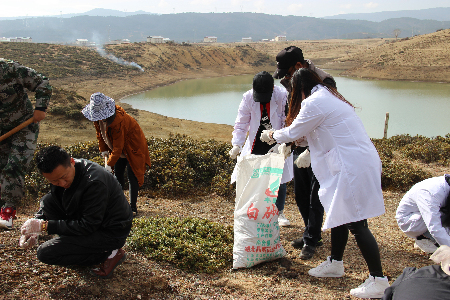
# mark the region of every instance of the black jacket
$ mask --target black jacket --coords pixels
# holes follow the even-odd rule
[[[417,269],[413,267],[408,267],[404,269],[402,274],[398,277],[392,285],[385,290],[382,300],[435,300],[450,299],[450,276],[445,273],[440,267],[440,265],[431,265]]]
[[[41,199],[41,207],[35,218],[48,220],[48,234],[54,234],[75,236],[78,235],[88,235],[95,231],[102,230],[115,236],[123,234],[127,236],[131,226],[133,217],[131,208],[124,194],[121,186],[115,177],[101,166],[88,160],[82,159],[75,159],[75,176],[71,186],[67,189],[52,185],[50,193]]]

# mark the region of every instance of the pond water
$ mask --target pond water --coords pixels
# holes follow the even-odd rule
[[[338,76],[336,72],[331,72],[335,78],[339,92],[356,107],[356,112],[360,117],[370,137],[375,138],[382,138],[384,133],[385,114],[389,111],[388,137],[399,134],[422,135],[431,137],[450,133],[450,84],[378,80],[367,80]],[[152,112],[171,117],[209,123],[234,125],[237,112],[243,93],[252,88],[253,75],[244,75],[180,81],[174,84],[124,98],[120,101],[130,104],[135,108]]]

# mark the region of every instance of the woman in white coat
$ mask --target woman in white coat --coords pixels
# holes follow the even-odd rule
[[[240,152],[242,156],[250,154],[262,155],[267,154],[271,147],[266,144],[261,142],[259,138],[262,130],[270,128],[279,129],[283,128],[285,125],[286,114],[285,109],[287,101],[287,92],[285,88],[274,85],[274,79],[270,73],[263,71],[254,76],[253,83],[253,88],[244,94],[238,110],[231,142],[233,146],[229,153],[231,158],[235,159]],[[293,161],[291,155],[285,161],[281,182],[276,203],[277,208],[279,211],[278,221],[280,226],[288,226],[290,223],[283,213],[286,195],[286,183],[293,179]],[[231,183],[236,182],[236,166],[231,177]]]
[[[380,298],[389,284],[387,279],[383,274],[378,246],[376,241],[368,227],[367,219],[381,215],[385,212],[381,186],[381,161],[375,148],[367,134],[361,121],[354,111],[354,107],[335,89],[325,84],[314,71],[307,69],[299,69],[294,74],[292,80],[293,91],[290,101],[290,108],[286,121],[288,127],[274,131],[264,131],[260,139],[269,143],[288,143],[306,138],[309,146],[312,169],[320,184],[319,197],[326,212],[326,219],[323,226],[323,230],[331,228],[331,254],[326,261],[309,271],[310,275],[318,277],[340,277],[344,275],[343,256],[348,237],[348,231],[352,232],[368,266],[370,274],[368,279],[360,286],[350,291],[353,296],[364,298]]]
[[[408,236],[415,239],[415,246],[428,253],[433,253],[441,245],[445,245],[450,246],[450,216],[449,212],[450,204],[450,175],[446,175],[437,177],[429,178],[414,185],[404,196],[400,202],[396,212],[396,220],[401,230]]]

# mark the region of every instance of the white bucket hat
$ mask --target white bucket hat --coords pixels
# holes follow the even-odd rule
[[[442,245],[431,255],[430,259],[432,259],[435,263],[439,263],[441,264],[441,268],[446,274],[450,275],[450,247],[446,245]]]
[[[102,93],[98,92],[91,95],[90,100],[90,104],[86,105],[82,112],[85,117],[91,121],[96,121],[103,120],[111,116],[115,113],[115,101],[111,98]]]

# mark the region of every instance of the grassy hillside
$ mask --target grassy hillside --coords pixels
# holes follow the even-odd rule
[[[369,78],[419,81],[446,82],[450,82],[450,29],[446,30],[441,30],[431,34],[416,36],[412,38],[393,40],[377,47],[375,47],[353,54],[346,58],[337,59],[333,66],[346,65],[353,66],[342,75],[347,75]]]

